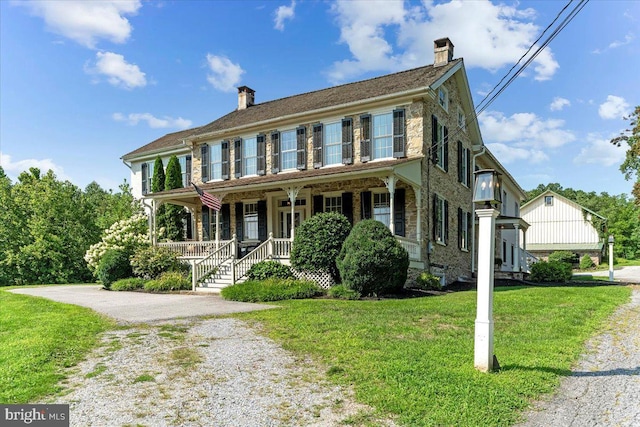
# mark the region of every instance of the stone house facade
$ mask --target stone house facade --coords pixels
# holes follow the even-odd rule
[[[270,236],[291,240],[297,225],[315,213],[333,211],[341,212],[353,223],[366,218],[376,219],[386,224],[409,252],[412,268],[430,271],[442,277],[445,283],[472,277],[473,225],[472,185],[476,153],[485,151],[477,122],[462,59],[453,59],[453,45],[449,39],[441,39],[434,42],[435,64],[406,71],[262,103],[255,103],[255,92],[246,86],[238,88],[238,109],[204,126],[166,135],[123,156],[123,160],[131,165],[134,195],[143,197],[154,206],[163,203],[181,204],[191,212],[187,237],[196,241],[227,241],[235,236],[243,256]],[[164,158],[176,154],[183,164],[184,188],[149,194],[150,167],[157,155]],[[217,213],[203,205],[189,181],[221,200],[222,207]],[[500,164],[492,156],[485,161],[490,164]]]

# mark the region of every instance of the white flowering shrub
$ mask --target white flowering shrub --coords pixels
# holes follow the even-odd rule
[[[115,223],[105,231],[101,241],[91,246],[85,253],[84,258],[90,270],[95,273],[101,259],[108,250],[112,249],[125,251],[133,253],[136,249],[149,243],[148,236],[148,221],[147,216],[143,213],[138,213],[127,219],[119,221]]]

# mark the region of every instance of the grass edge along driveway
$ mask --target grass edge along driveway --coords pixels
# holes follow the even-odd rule
[[[5,289],[0,290],[0,403],[38,403],[42,397],[53,394],[61,390],[60,381],[65,378],[65,368],[77,365],[99,342],[99,333],[115,327],[115,323],[107,318],[87,308],[56,302],[43,298],[9,293]]]
[[[630,300],[631,288],[619,286],[518,287],[497,288],[494,294],[495,350],[503,369],[498,373],[482,374],[473,368],[473,343],[476,306],[476,291],[469,291],[415,299],[369,301],[308,300],[280,302],[284,309],[240,314],[235,317],[259,322],[270,337],[281,343],[286,349],[303,356],[309,355],[327,367],[327,375],[337,383],[354,386],[357,400],[376,408],[380,416],[393,416],[400,424],[410,426],[507,426],[516,422],[531,400],[553,391],[562,377],[570,374],[570,369],[584,350],[585,341],[605,326],[605,322],[618,306]]]

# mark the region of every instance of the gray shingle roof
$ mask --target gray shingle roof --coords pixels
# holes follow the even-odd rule
[[[457,59],[444,66],[438,67],[431,65],[369,79],[296,95],[253,105],[245,109],[234,111],[215,120],[201,127],[191,129],[166,135],[127,154],[123,158],[129,158],[148,152],[179,145],[183,138],[240,127],[281,117],[323,109],[350,103],[408,91],[414,89],[429,87],[453,67],[463,60]]]

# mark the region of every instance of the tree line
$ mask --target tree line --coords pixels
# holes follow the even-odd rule
[[[106,191],[93,181],[83,190],[70,182],[59,180],[51,170],[43,175],[39,169],[33,168],[20,174],[14,184],[0,166],[0,286],[34,284],[94,282],[93,276],[83,258],[88,248],[100,240],[103,231],[119,220],[131,217],[138,208],[134,201],[130,187],[125,181],[119,188],[120,192]]]

